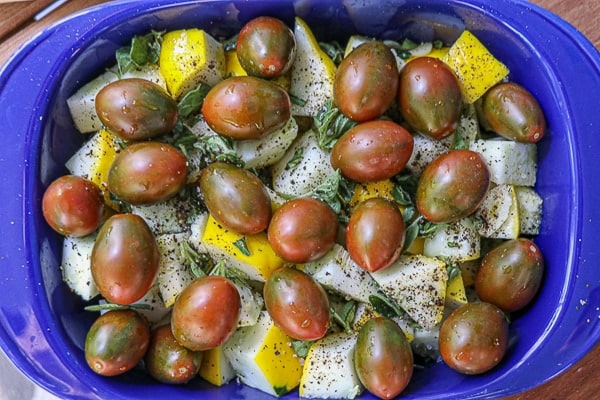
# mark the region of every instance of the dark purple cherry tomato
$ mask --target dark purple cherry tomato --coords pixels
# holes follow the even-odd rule
[[[291,267],[281,267],[273,272],[266,281],[263,291],[266,309],[273,320],[287,335],[298,340],[316,340],[326,335],[330,322],[330,314],[329,301],[326,293],[323,288],[306,273]]]
[[[219,222],[231,230],[240,234],[254,234],[265,230],[269,224],[272,212],[270,197],[264,185],[258,177],[249,171],[224,162],[215,162],[204,169],[201,174],[199,186],[205,203],[212,216]]]
[[[172,130],[176,123],[178,116],[178,109],[176,101],[161,87],[150,81],[138,78],[127,78],[118,80],[109,84],[99,91],[95,100],[95,106],[97,114],[102,123],[112,132],[125,140],[144,140],[168,133]]]
[[[260,138],[283,126],[291,116],[291,104],[289,96],[285,90],[276,83],[250,76],[240,76],[226,79],[215,85],[205,97],[202,107],[202,113],[206,121],[213,130],[224,136],[239,140]]]
[[[493,131],[505,138],[519,142],[532,143],[536,143],[544,137],[546,129],[546,124],[544,114],[539,104],[533,95],[523,87],[513,82],[499,83],[483,95],[482,108],[486,122]]]
[[[158,247],[152,232],[143,218],[134,214],[114,214],[102,225],[95,242],[91,257],[91,268],[93,279],[101,295],[110,302],[125,305],[130,304],[142,298],[148,291],[152,285],[158,271],[160,256]]]
[[[316,260],[326,254],[334,246],[338,228],[338,220],[334,211],[325,202],[312,198],[297,198],[287,202],[275,211],[268,228],[268,240],[275,252],[286,261],[293,263],[303,263]]]
[[[446,364],[456,371],[466,374],[480,374],[488,371],[497,365],[503,358],[507,350],[509,334],[508,323],[504,314],[499,308],[491,304],[483,302],[475,302],[462,305],[454,311],[443,321],[440,329],[439,344],[440,353]]]
[[[346,230],[346,246],[350,256],[357,264],[367,271],[372,272],[388,267],[400,256],[405,237],[405,229],[403,217],[396,204],[383,198],[370,198],[358,204],[351,214]]]
[[[225,342],[237,328],[241,306],[239,293],[235,285],[227,278],[220,276],[207,276],[195,279],[177,298],[173,308],[171,320],[171,328],[174,336],[181,345],[193,351],[202,351],[217,347]]]
[[[376,317],[367,321],[360,329],[354,351],[354,361],[355,369],[359,379],[368,391],[382,399],[389,399],[394,398],[404,390],[410,381],[413,371],[413,355],[411,347],[404,333],[398,325],[390,319],[382,317]]]
[[[71,236],[78,237],[85,236],[95,231],[101,224],[104,211],[104,199],[101,190],[92,182],[84,178],[72,175],[65,175],[54,180],[45,191],[42,200],[42,209],[45,220],[55,231],[65,236]]]
[[[287,25],[277,18],[262,16],[253,19],[244,25],[238,35],[236,46],[236,53],[241,66],[250,75],[265,78],[273,78],[284,74],[289,71],[295,57],[296,45],[294,34]]]
[[[488,252],[483,258],[475,278],[475,286],[477,294],[482,301],[492,303],[506,312],[511,312],[519,310],[529,304],[539,289],[543,275],[544,263],[541,251],[533,241],[523,238],[505,241]]]
[[[85,357],[89,366],[95,373],[105,376],[115,376],[129,371],[141,361],[147,351],[150,341],[150,328],[147,319],[135,311],[130,309],[108,311],[99,317],[92,325],[86,336],[85,345]]]
[[[197,375],[201,365],[203,353],[189,350],[176,341],[172,333],[171,324],[165,324],[153,330],[149,347],[145,356],[145,365],[146,369],[151,376],[161,382],[171,384],[179,384],[186,383]]]
[[[460,118],[463,106],[463,100],[458,81],[454,74],[441,60],[429,57],[418,57],[408,62],[401,72],[398,93],[398,105],[400,113],[406,121],[413,129],[434,139],[440,139],[453,133],[457,126]]]
[[[122,200],[137,205],[154,203],[166,200],[176,195],[186,184],[188,174],[187,159],[178,149],[169,144],[151,141],[130,144],[117,155],[110,168],[107,181],[109,190]]]
[[[466,150],[451,150],[435,159],[426,167],[419,179],[416,196],[416,204],[419,211],[427,220],[436,223],[445,223],[455,221],[471,214],[480,206],[488,190],[490,182],[490,174],[485,162],[477,152]]]
[[[410,158],[414,145],[414,141],[412,135],[400,125],[388,120],[376,120],[358,124],[349,130],[335,143],[330,156],[330,162],[334,169],[339,169],[344,176],[359,182],[369,182],[387,179],[397,174],[403,169]]]
[[[374,119],[380,116],[390,107],[396,96],[399,78],[397,64],[394,54],[385,44],[379,41],[368,41],[358,46],[346,57],[341,62],[336,72],[333,89],[333,97],[336,105],[344,115],[353,120],[362,122]]]

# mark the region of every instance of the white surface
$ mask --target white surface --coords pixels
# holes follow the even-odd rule
[[[54,396],[32,382],[19,371],[6,356],[4,352],[0,351],[0,400],[60,400],[58,397]]]

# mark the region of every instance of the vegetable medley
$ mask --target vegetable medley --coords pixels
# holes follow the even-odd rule
[[[87,335],[84,354],[92,371],[110,377],[139,367],[162,383],[181,385],[198,378],[219,386],[235,380],[277,397],[296,389],[304,398],[354,398],[366,390],[381,398],[393,398],[409,386],[414,366],[442,362],[463,374],[482,374],[501,363],[509,342],[508,325],[512,313],[523,309],[534,299],[543,275],[544,259],[533,239],[540,229],[542,198],[535,192],[537,145],[546,131],[544,114],[530,91],[508,79],[509,71],[469,30],[462,33],[454,43],[418,43],[353,36],[345,43],[319,43],[305,22],[297,17],[293,29],[272,16],[252,19],[233,38],[215,38],[199,28],[139,35],[116,53],[116,65],[74,93],[67,103],[77,129],[90,137],[65,165],[70,173],[55,180],[43,194],[43,213],[49,225],[64,236],[62,270],[65,283],[88,303],[88,311],[100,313]]]

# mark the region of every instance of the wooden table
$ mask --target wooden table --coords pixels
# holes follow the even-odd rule
[[[105,2],[101,0],[72,0],[63,5],[41,20],[33,22],[31,18],[42,8],[52,2],[52,0],[34,0],[36,1],[0,4],[0,66],[4,63],[11,53],[22,43],[45,26],[79,9]],[[586,400],[596,398],[600,390],[600,346],[599,343],[590,353],[565,373],[538,388],[507,398],[511,400],[528,400],[551,399]],[[596,47],[600,49],[600,31],[597,17],[600,13],[600,2],[596,0],[533,0],[533,2],[559,15],[580,30]]]

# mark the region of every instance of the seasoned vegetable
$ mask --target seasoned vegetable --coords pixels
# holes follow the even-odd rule
[[[336,74],[333,89],[333,98],[337,107],[349,118],[356,121],[367,121],[381,116],[391,105],[395,98],[399,80],[397,70],[396,60],[392,52],[384,43],[377,41],[368,41],[355,48],[339,65]]]
[[[340,169],[343,175],[358,182],[371,182],[390,178],[400,172],[408,161],[413,149],[413,139],[410,133],[400,125],[390,121],[382,120],[376,120],[362,123],[350,129],[337,141],[331,152],[330,160],[334,169]]]
[[[287,92],[280,86],[269,81],[254,77],[246,76],[240,76],[227,79],[213,86],[203,101],[202,114],[207,122],[213,130],[222,135],[239,140],[260,138],[280,128],[287,122],[291,115],[291,103]]]
[[[457,127],[463,106],[462,96],[458,82],[452,71],[442,62],[436,58],[426,57],[419,57],[410,61],[401,71],[398,92],[398,104],[399,110],[403,117],[410,126],[417,131],[438,140],[452,134]]]
[[[102,315],[94,322],[86,336],[85,345],[85,358],[91,369],[98,374],[106,376],[120,375],[135,367],[143,358],[149,346],[150,340],[150,328],[146,319],[135,311],[129,309],[110,311]]]
[[[296,48],[295,38],[291,30],[279,19],[267,16],[254,18],[243,26],[238,35],[236,46],[237,56],[241,66],[250,75],[266,78],[273,78],[287,73],[290,69],[294,60]]]
[[[110,302],[124,305],[132,303],[142,298],[148,291],[153,283],[158,271],[160,256],[159,250],[153,234],[143,219],[136,214],[115,214],[102,225],[95,242],[91,258],[91,269],[94,280],[100,294]]]
[[[129,78],[112,82],[99,91],[96,97],[95,104],[96,112],[102,123],[112,132],[124,140],[144,140],[168,133],[174,128],[178,115],[177,104],[163,88],[152,82],[137,78]]]
[[[131,144],[118,154],[110,167],[107,184],[110,192],[128,203],[137,205],[150,204],[166,200],[176,195],[187,182],[187,161],[184,155],[175,147],[166,143],[154,141],[147,141]]]
[[[65,175],[54,180],[45,191],[42,200],[42,209],[45,220],[55,231],[65,236],[85,236],[96,230],[101,224],[104,211],[104,203],[102,194],[99,188],[89,180],[73,175]]]

